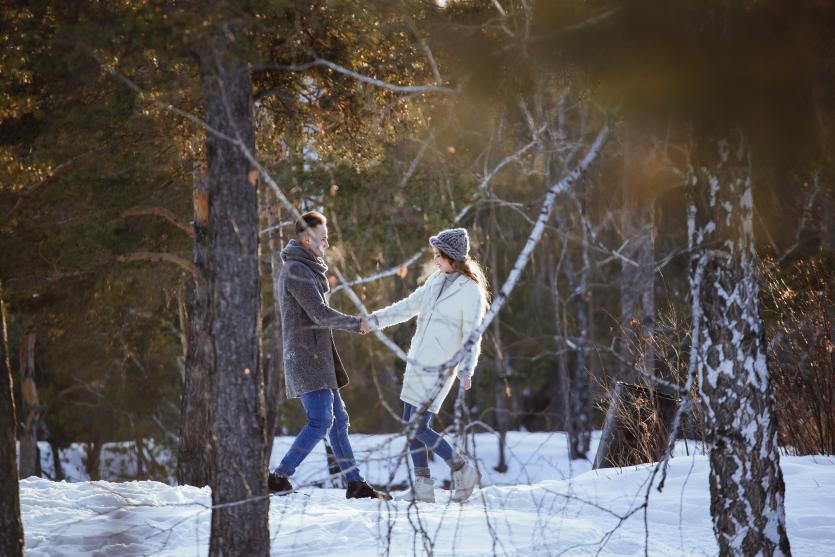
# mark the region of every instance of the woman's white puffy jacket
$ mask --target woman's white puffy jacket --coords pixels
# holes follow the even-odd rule
[[[409,296],[372,314],[378,328],[383,328],[406,321],[417,315],[417,326],[407,357],[425,366],[437,365],[448,361],[459,349],[481,321],[485,310],[485,300],[477,282],[462,274],[437,297],[446,275],[439,271],[432,275]],[[462,380],[472,377],[480,352],[481,339],[479,338],[470,352],[446,375],[440,376],[436,373],[423,371],[411,363],[407,363],[400,399],[419,408],[431,401],[428,407],[429,411],[437,413],[450,390],[456,375]]]

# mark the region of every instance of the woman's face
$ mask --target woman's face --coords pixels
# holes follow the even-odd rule
[[[445,273],[452,272],[453,268],[451,262],[437,249],[433,248],[434,255],[434,259],[435,263],[440,270]]]

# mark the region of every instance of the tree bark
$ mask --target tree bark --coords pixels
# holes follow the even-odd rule
[[[494,390],[495,394],[495,404],[496,428],[499,434],[499,460],[494,469],[502,474],[508,470],[506,458],[506,440],[508,428],[508,395],[509,388],[507,380],[510,370],[502,344],[501,335],[500,319],[497,315],[493,323],[493,335],[496,373]],[[496,248],[496,243],[494,239],[491,243],[491,259],[492,283],[497,285],[498,279]],[[495,231],[496,224],[495,217],[495,210],[492,214],[492,222]]]
[[[134,442],[134,446],[136,453],[136,460],[137,464],[136,469],[136,476],[137,480],[147,479],[146,476],[147,466],[145,462],[144,447],[143,441],[141,437],[137,437]]]
[[[269,191],[264,192],[268,226],[270,230],[268,236],[268,248],[270,256],[270,263],[273,299],[272,353],[270,355],[265,384],[267,415],[267,454],[270,455],[278,420],[279,412],[284,400],[284,389],[282,368],[283,356],[282,325],[280,315],[278,290],[278,281],[283,263],[280,252],[284,244],[283,233],[280,227],[281,217],[281,205],[272,200]]]
[[[13,393],[13,381],[8,354],[8,341],[6,315],[2,283],[0,283],[0,468],[0,533],[0,555],[11,557],[23,556],[24,534],[20,512],[19,493],[19,479],[17,467],[16,440],[17,421]]]
[[[589,232],[584,223],[586,187],[578,182],[576,194],[580,207],[576,227],[582,231],[582,241],[578,248],[579,268],[575,267],[568,245],[564,243],[558,266],[553,272],[552,276],[557,324],[557,358],[559,378],[559,388],[570,459],[585,459],[590,448],[592,406],[591,385],[589,370],[588,343],[590,324],[589,302],[590,294],[589,284],[590,262],[588,250]],[[557,283],[560,273],[564,274],[568,283],[568,295],[565,300],[565,308],[561,308]],[[557,217],[557,225],[568,231],[573,225],[562,214]],[[566,310],[577,318],[571,327],[565,314]],[[574,332],[574,342],[568,340],[570,330]],[[567,354],[569,345],[573,353],[573,360]]]
[[[706,436],[710,449],[711,516],[721,555],[791,555],[785,524],[784,497],[785,488],[780,464],[772,389],[769,381],[763,323],[760,316],[752,219],[753,205],[748,146],[736,133],[721,139],[704,143],[697,149],[688,227],[692,254],[690,273],[694,328],[692,344],[694,364],[699,371],[699,387],[706,418]]]
[[[97,481],[101,479],[101,460],[102,442],[98,437],[94,437],[91,441],[85,443],[85,454],[82,460],[89,479],[92,481]]]
[[[605,419],[596,455],[593,464],[593,469],[607,468],[611,467],[615,464],[610,457],[610,452],[616,441],[617,435],[617,427],[618,409],[621,403],[621,399],[624,386],[623,382],[617,382],[611,392],[609,405]]]
[[[674,421],[677,400],[644,384],[637,385],[617,382],[612,390],[610,403],[599,446],[594,461],[593,468],[621,467],[661,461],[667,445],[668,433]]]
[[[651,340],[654,330],[654,244],[655,238],[654,199],[657,183],[652,157],[651,132],[647,127],[631,123],[626,126],[624,145],[624,159],[622,229],[624,245],[621,252],[627,260],[622,261],[620,281],[621,293],[621,325],[625,343],[622,347],[624,361],[634,363],[634,367],[625,364],[620,376],[623,381],[633,381],[636,368],[652,373],[655,369],[655,355]]]
[[[260,361],[258,331],[260,292],[257,252],[258,246],[258,220],[257,181],[242,149],[254,153],[252,98],[248,66],[235,42],[240,25],[228,19],[209,31],[209,37],[199,53],[206,123],[213,129],[235,140],[237,144],[207,131],[206,148],[208,167],[208,273],[206,277],[212,348],[215,360],[210,373],[211,405],[210,421],[213,469],[211,482],[213,509],[209,552],[210,556],[269,555],[268,500],[266,485],[265,430],[264,385]]]
[[[20,441],[20,462],[19,475],[23,478],[39,475],[39,454],[37,442],[37,434],[41,408],[35,380],[35,349],[36,335],[32,331],[25,334],[21,340],[21,354],[20,359],[21,375],[22,418],[23,416]]]
[[[458,382],[458,390],[454,405],[453,426],[456,436],[456,449],[465,454],[469,454],[469,447],[468,438],[466,434],[467,428],[470,421],[470,413],[466,398],[466,392],[463,383]]]
[[[577,344],[572,381],[572,415],[574,422],[571,455],[573,459],[585,459],[590,448],[592,409],[592,399],[590,374],[589,341],[591,326],[590,302],[592,293],[589,286],[590,267],[589,248],[590,239],[588,226],[582,226],[583,234],[583,241],[580,247],[581,265],[578,275],[578,282],[576,290]],[[580,199],[583,217],[587,223],[586,204],[587,189],[586,182],[582,181],[578,186],[577,194]]]
[[[53,462],[54,471],[53,480],[57,482],[63,481],[65,478],[65,476],[60,455],[60,449],[58,445],[50,440],[50,444]]]
[[[181,343],[181,355],[177,357],[177,364],[180,375],[181,386],[184,387],[186,379],[186,362],[188,354],[189,338],[189,321],[188,298],[190,286],[186,280],[181,280],[177,289],[177,307],[178,311],[179,335]]]
[[[829,189],[827,202],[824,205],[824,230],[822,236],[822,244],[825,250],[829,253],[835,253],[835,192],[830,184]]]
[[[195,162],[193,172],[193,201],[194,211],[193,262],[197,270],[197,277],[190,282],[190,310],[184,320],[186,335],[185,377],[183,387],[181,414],[182,420],[177,472],[179,484],[201,487],[211,484],[213,468],[211,455],[212,443],[210,428],[210,402],[211,396],[210,375],[214,365],[214,349],[211,329],[212,318],[209,302],[208,284],[205,277],[210,276],[209,257],[209,196],[207,188],[207,167],[203,164]]]

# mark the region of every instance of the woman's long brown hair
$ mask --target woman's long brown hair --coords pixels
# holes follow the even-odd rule
[[[491,295],[488,282],[481,266],[475,259],[469,257],[464,261],[459,261],[452,258],[443,251],[439,249],[438,251],[451,265],[454,271],[461,273],[477,283],[482,293],[485,309],[488,307],[491,301]]]

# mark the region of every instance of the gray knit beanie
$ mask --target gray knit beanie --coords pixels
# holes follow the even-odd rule
[[[459,261],[466,261],[469,251],[469,240],[467,230],[463,228],[455,228],[442,231],[435,236],[430,237],[429,243],[434,247],[443,252],[453,259]]]

